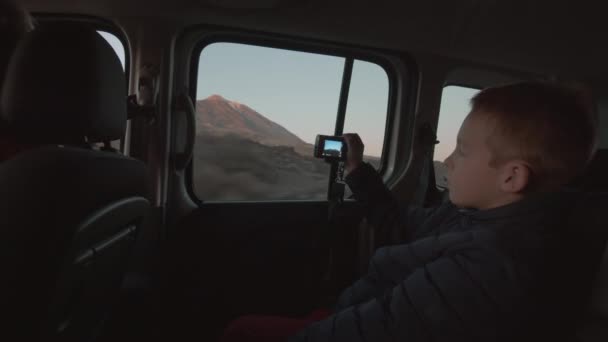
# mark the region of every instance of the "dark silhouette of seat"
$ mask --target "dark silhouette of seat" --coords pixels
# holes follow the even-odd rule
[[[97,336],[116,301],[134,240],[149,209],[147,171],[143,162],[110,151],[93,149],[91,144],[121,139],[126,125],[126,80],[120,62],[111,47],[94,29],[75,23],[43,24],[23,39],[13,56],[0,99],[2,118],[18,141],[34,147],[0,163],[0,218],[1,246],[0,269],[3,273],[0,306],[3,327],[0,332],[4,341],[92,341]]]
[[[585,174],[577,180],[576,185],[592,195],[581,206],[579,213],[575,218],[573,226],[573,234],[579,234],[584,233],[584,253],[588,254],[590,262],[588,265],[573,265],[577,267],[583,267],[588,269],[587,274],[592,275],[592,289],[586,299],[588,304],[584,313],[578,316],[580,320],[580,325],[577,335],[577,340],[585,342],[608,341],[608,249],[606,245],[608,236],[608,226],[606,219],[608,207],[608,150],[600,149],[596,153]],[[586,282],[586,279],[575,279],[582,283]],[[566,269],[564,276],[568,276]],[[572,294],[563,294],[567,297]]]

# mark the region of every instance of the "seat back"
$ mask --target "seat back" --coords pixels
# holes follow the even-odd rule
[[[598,193],[608,192],[608,149],[598,149],[585,173],[574,182],[575,186],[589,192],[600,192]]]
[[[600,265],[589,302],[589,306],[577,335],[578,341],[585,342],[601,342],[608,341],[608,248],[606,248]]]
[[[586,191],[596,194],[585,207],[582,214],[577,217],[575,222],[586,230],[586,253],[591,253],[591,264],[587,265],[594,276],[593,285],[588,298],[588,304],[586,312],[582,315],[576,337],[578,341],[585,342],[608,341],[608,247],[607,243],[608,231],[608,223],[606,215],[608,211],[608,167],[608,149],[602,149],[597,151],[585,175],[578,180],[577,185]]]
[[[149,202],[143,197],[130,197],[112,203],[100,209],[85,219],[75,230],[70,249],[66,254],[65,261],[58,271],[55,297],[51,305],[46,336],[53,336],[52,340],[71,341],[86,341],[96,337],[119,295],[120,285],[124,275],[126,263],[132,249],[137,233],[140,229],[149,208]]]
[[[149,206],[145,198],[147,194],[147,171],[142,162],[113,153],[65,147],[48,146],[24,152],[0,165],[0,187],[3,191],[0,200],[0,267],[6,276],[0,284],[0,309],[8,328],[0,330],[0,334],[11,332],[11,340],[26,341],[89,341],[95,336],[117,295],[134,237],[141,225]]]
[[[126,78],[119,60],[112,48],[93,28],[81,23],[63,23],[43,23],[23,38],[12,57],[0,98],[0,114],[17,145],[28,146],[6,161],[0,161],[0,268],[5,276],[0,283],[0,310],[4,325],[0,331],[0,340],[15,341],[88,341],[94,340],[118,293],[135,235],[147,213],[148,173],[143,162],[116,153],[91,149],[91,143],[105,143],[122,138],[126,125]]]

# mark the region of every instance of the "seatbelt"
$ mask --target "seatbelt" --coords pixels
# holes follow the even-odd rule
[[[335,266],[335,244],[337,236],[337,226],[339,222],[337,215],[344,201],[344,192],[345,188],[344,175],[344,162],[340,162],[331,164],[331,169],[330,174],[331,176],[328,193],[328,228],[326,237],[326,241],[328,245],[328,265],[325,273],[323,277],[323,281],[329,284],[333,283],[335,279],[335,274],[334,270]]]
[[[149,125],[153,124],[156,118],[156,98],[158,91],[158,83],[156,80],[156,76],[150,73],[148,74],[144,73],[139,79],[139,96],[134,94],[127,97],[127,120],[141,118],[145,119],[147,124]],[[102,141],[103,145],[100,149],[101,151],[114,152],[118,152],[116,149],[112,147],[110,141]],[[123,134],[121,148],[123,148],[124,140],[125,138]]]
[[[336,278],[335,269],[335,255],[336,257],[335,245],[337,234],[337,229],[339,222],[337,215],[344,201],[344,191],[345,187],[344,178],[344,162],[331,163],[331,165],[328,194],[328,224],[327,241],[329,249],[328,262],[328,266],[323,279],[327,284],[333,284]],[[346,111],[354,62],[353,58],[349,56],[345,61],[337,113],[336,123],[334,135],[341,136],[343,132]]]
[[[132,156],[147,162],[149,159],[147,149],[149,130],[156,122],[158,115],[156,107],[160,89],[159,74],[158,66],[152,65],[143,65],[138,82],[138,95],[130,95],[127,99],[127,111],[128,119],[131,120],[132,130],[129,140],[129,146],[127,152]],[[134,150],[141,155],[133,155],[132,145],[137,147]],[[135,125],[137,133],[132,132]]]
[[[127,113],[128,119],[143,118],[147,119],[147,123],[151,123],[155,120],[156,114],[156,104],[139,104],[137,99],[137,95],[130,95],[127,99],[127,107],[128,109]]]
[[[330,183],[328,195],[329,204],[328,215],[328,221],[330,224],[335,223],[336,212],[344,201],[344,197],[345,183],[344,179],[345,163],[343,162],[339,162],[336,164],[332,164],[330,175],[334,176]]]
[[[433,161],[433,154],[434,146],[439,143],[435,131],[430,123],[424,123],[420,129],[419,137],[421,146],[423,150],[423,165],[419,179],[419,183],[414,200],[414,203],[426,206],[433,203],[433,196],[437,193],[430,188],[430,183],[434,186],[436,182]]]

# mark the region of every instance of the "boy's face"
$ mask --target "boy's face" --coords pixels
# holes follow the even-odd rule
[[[491,122],[483,115],[478,115],[471,113],[465,119],[458,133],[456,148],[445,161],[448,170],[447,175],[450,201],[458,207],[480,209],[487,209],[497,206],[504,198],[504,192],[502,186],[504,175],[499,168],[490,167],[492,155],[488,145],[488,138],[493,130]]]

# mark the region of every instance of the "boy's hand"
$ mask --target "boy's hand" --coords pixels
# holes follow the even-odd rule
[[[347,159],[345,165],[346,172],[349,173],[357,168],[362,164],[363,160],[364,145],[360,138],[358,134],[354,133],[349,133],[342,135],[346,143],[348,151],[347,152]]]

